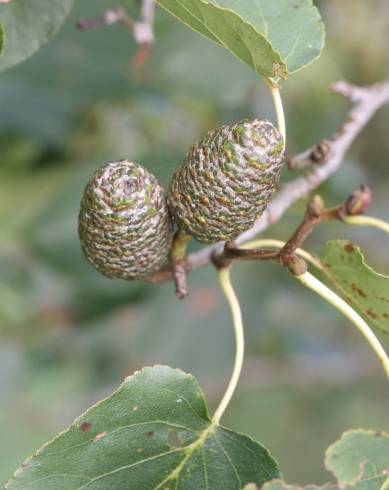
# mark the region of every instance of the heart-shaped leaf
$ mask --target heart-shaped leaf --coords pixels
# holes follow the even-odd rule
[[[337,490],[346,489],[367,490],[384,490],[389,483],[389,434],[387,433],[364,430],[351,430],[344,433],[341,438],[327,449],[325,459],[325,464],[328,470],[335,476],[337,483],[324,485],[319,488]],[[318,490],[317,485],[308,485],[304,486],[288,484],[279,479],[265,483],[261,490]],[[256,485],[245,487],[245,490],[257,490]]]
[[[358,489],[366,488],[367,490],[379,489],[389,476],[389,433],[363,430],[351,430],[345,432],[338,441],[337,441],[327,449],[325,459],[325,464],[328,470],[332,472],[337,479],[340,487],[350,486],[356,486],[358,483]]]
[[[3,27],[5,34],[4,48],[0,58],[0,70],[4,70],[23,61],[32,55],[58,31],[69,13],[74,0],[19,0],[4,4],[0,4],[0,21]]]
[[[6,488],[35,490],[54,488],[58,490],[108,490],[117,489],[126,490],[177,489],[240,490],[248,481],[260,484],[279,475],[276,463],[265,448],[248,437],[217,425],[208,418],[204,397],[195,379],[182,371],[160,366],[146,368],[126,379],[123,385],[109,397],[91,408],[74,422],[69,428],[43,447],[18,470]]]
[[[261,75],[269,79],[287,78],[288,74],[295,72],[308,64],[318,57],[324,46],[325,31],[319,12],[312,4],[312,0],[295,0],[291,2],[283,0],[256,0],[252,2],[236,0],[158,0],[159,4],[189,27],[229,50],[237,57],[249,65]]]
[[[389,277],[376,272],[366,264],[364,257],[359,247],[352,243],[344,240],[335,240],[327,243],[325,252],[321,260],[325,268],[326,275],[346,300],[355,306],[359,311],[363,315],[368,319],[370,325],[374,326],[387,333],[389,332]]]

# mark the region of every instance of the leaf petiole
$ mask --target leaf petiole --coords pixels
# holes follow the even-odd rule
[[[325,299],[354,323],[373,349],[382,364],[389,379],[389,359],[383,347],[369,326],[354,309],[334,292],[308,272],[301,275],[295,275],[294,277],[307,287],[312,290]],[[285,242],[279,240],[267,239],[258,239],[244,244],[242,248],[272,247],[281,249],[284,246]],[[303,258],[323,272],[325,271],[319,260],[314,257],[306,251],[302,249],[297,249],[295,253]]]
[[[363,215],[354,215],[352,216],[344,216],[342,219],[343,222],[349,225],[362,226],[369,226],[377,228],[389,234],[389,223],[386,222],[377,218],[372,217]]]
[[[389,359],[383,347],[369,326],[355,310],[335,293],[320,281],[307,271],[305,274],[293,276],[303,284],[303,285],[312,290],[331,304],[353,322],[368,342],[379,359],[389,379]]]
[[[219,269],[218,274],[220,286],[229,304],[232,315],[236,347],[235,360],[232,374],[227,388],[220,403],[215,412],[212,419],[215,424],[218,424],[228,405],[234,393],[239,380],[244,358],[244,330],[240,305],[230,280],[230,267]]]
[[[272,97],[277,119],[277,125],[280,132],[283,138],[284,143],[283,147],[285,150],[286,144],[286,130],[285,115],[281,96],[280,91],[277,85],[267,79],[266,78],[266,82],[270,90]]]

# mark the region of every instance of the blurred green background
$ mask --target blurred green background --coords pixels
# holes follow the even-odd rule
[[[212,409],[216,406],[232,368],[233,344],[228,308],[221,297],[213,269],[200,270],[190,275],[191,296],[183,302],[176,301],[171,284],[155,286],[110,280],[100,276],[82,259],[77,236],[77,212],[83,188],[95,168],[103,162],[127,157],[148,167],[166,186],[174,169],[182,162],[186,149],[211,127],[247,116],[275,118],[267,89],[250,69],[158,9],[156,23],[156,41],[151,58],[143,68],[133,71],[131,60],[137,50],[124,27],[114,26],[81,33],[73,28],[76,19],[98,15],[115,1],[79,2],[61,33],[28,62],[0,75],[0,422],[0,481],[5,481],[23,460],[91,404],[110,393],[127,375],[145,365],[168,364],[191,372],[199,379]],[[323,451],[344,430],[354,427],[388,429],[389,392],[378,362],[353,326],[325,303],[299,286],[287,272],[272,264],[240,265],[234,267],[233,280],[243,305],[247,336],[247,358],[239,388],[223,423],[264,443],[279,461],[287,482],[325,482],[329,476],[323,467]],[[289,153],[298,152],[331,133],[347,112],[348,102],[328,91],[331,82],[343,78],[364,85],[389,76],[389,2],[376,0],[373,8],[366,0],[328,0],[318,3],[327,25],[328,45],[321,58],[283,84],[283,95],[287,116]],[[330,206],[338,203],[362,182],[375,190],[371,214],[388,219],[389,107],[381,110],[353,147],[340,171],[319,190]],[[389,274],[388,239],[374,229],[353,230],[335,222],[317,230],[306,247],[319,254],[328,238],[349,238],[361,245],[371,266]],[[286,239],[300,219],[305,206],[300,201],[280,223],[265,233],[269,237]],[[137,12],[137,2],[129,0],[125,3],[133,14]],[[283,179],[291,179],[291,173],[285,170]]]

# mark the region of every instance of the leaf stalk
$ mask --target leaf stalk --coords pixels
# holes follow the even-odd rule
[[[234,366],[229,383],[220,403],[215,412],[212,419],[215,424],[219,424],[221,418],[229,404],[232,397],[236,389],[240,376],[243,364],[244,356],[244,330],[241,310],[239,302],[232,285],[230,278],[230,267],[224,268],[218,270],[219,282],[221,289],[224,294],[226,299],[229,304],[232,315],[236,349]]]
[[[286,144],[286,128],[285,115],[281,96],[280,91],[278,86],[268,80],[266,80],[268,86],[270,90],[272,97],[277,119],[277,125],[280,132],[283,138],[283,147],[285,150]]]
[[[383,347],[369,326],[357,312],[334,292],[308,272],[305,272],[303,275],[293,276],[303,284],[303,285],[312,290],[335,307],[339,311],[354,323],[354,324],[365,338],[370,345],[380,361],[388,378],[389,378],[389,359]]]
[[[361,215],[357,215],[353,216],[345,216],[341,219],[348,225],[363,226],[369,226],[377,228],[389,234],[389,223],[386,222],[377,218]]]

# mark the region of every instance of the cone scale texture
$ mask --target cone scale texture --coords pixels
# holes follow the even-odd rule
[[[230,241],[253,226],[255,220],[259,218],[274,195],[279,178],[284,156],[282,134],[268,121],[255,119],[235,122],[210,131],[201,141],[190,149],[183,164],[174,174],[168,194],[168,199],[171,212],[179,227],[202,243],[207,244],[219,241]]]
[[[79,234],[82,250],[89,263],[105,276],[130,280],[142,278],[162,267],[168,256],[172,239],[172,227],[164,191],[154,176],[141,166],[127,160],[104,164],[99,168],[86,187],[81,202],[79,217]]]

